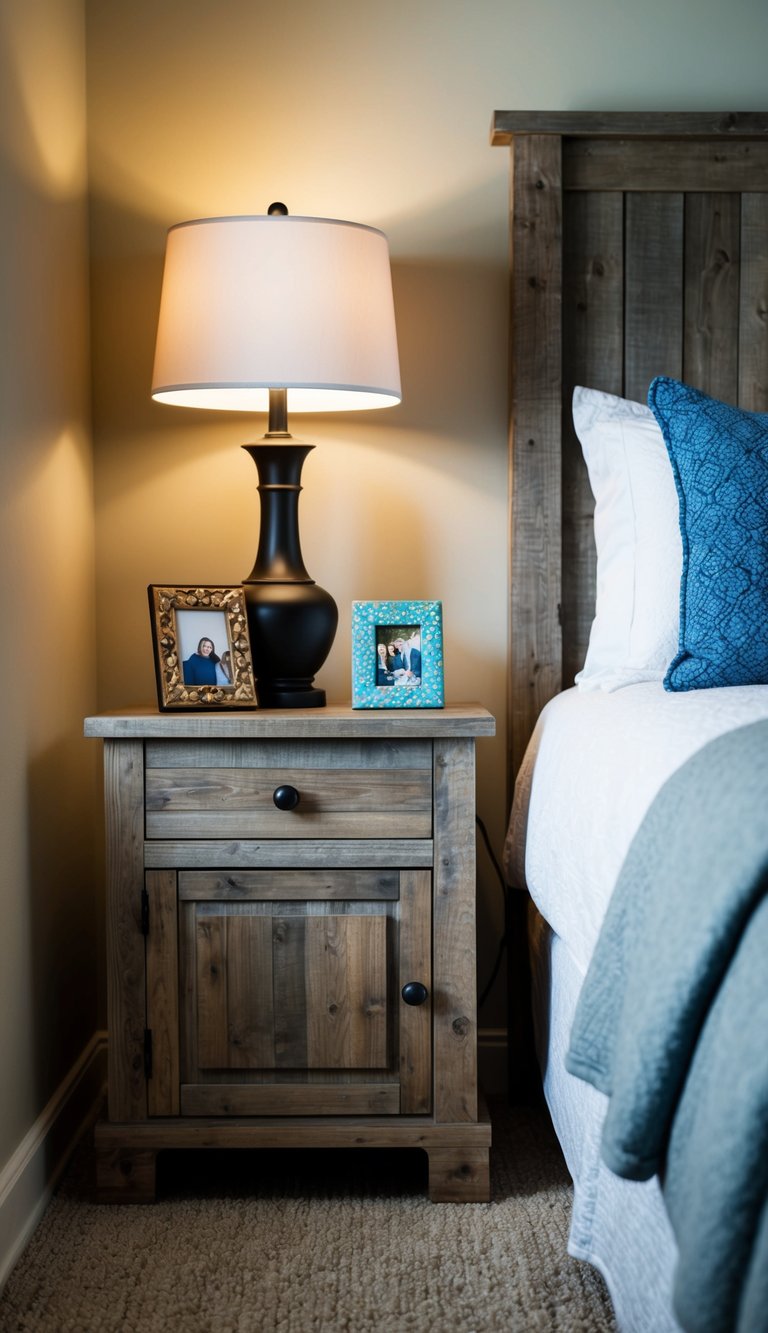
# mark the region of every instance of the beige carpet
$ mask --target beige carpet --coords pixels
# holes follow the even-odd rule
[[[592,1269],[567,1257],[566,1248],[571,1187],[548,1122],[540,1111],[512,1111],[494,1106],[493,1203],[433,1206],[425,1198],[425,1157],[419,1152],[168,1153],[160,1157],[158,1202],[151,1207],[99,1206],[92,1201],[93,1162],[89,1146],[82,1147],[9,1281],[0,1304],[0,1330],[44,1330],[48,1333],[273,1333],[482,1333],[486,1331],[611,1330],[615,1327],[604,1285]]]

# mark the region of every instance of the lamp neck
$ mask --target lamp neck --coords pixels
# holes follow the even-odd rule
[[[298,501],[301,490],[300,479],[304,460],[314,445],[277,442],[271,431],[260,444],[242,446],[254,460],[258,471],[261,518],[258,549],[253,570],[244,582],[313,583],[304,566],[299,540]],[[278,440],[285,439],[286,432],[278,435]]]
[[[287,388],[269,388],[269,425],[265,439],[284,439],[288,440],[292,438],[288,430],[287,395]]]

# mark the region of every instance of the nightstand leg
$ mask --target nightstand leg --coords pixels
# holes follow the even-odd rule
[[[489,1202],[491,1197],[490,1191],[489,1148],[472,1146],[464,1150],[457,1148],[432,1148],[428,1149],[429,1165],[429,1197],[432,1202]]]
[[[97,1201],[104,1203],[151,1203],[155,1201],[156,1181],[156,1151],[130,1148],[116,1148],[109,1146],[100,1146],[97,1142],[96,1151],[96,1185]]]

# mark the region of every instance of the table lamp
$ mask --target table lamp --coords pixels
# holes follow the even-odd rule
[[[270,413],[268,431],[259,443],[243,445],[256,463],[262,514],[255,567],[243,582],[259,702],[262,707],[309,707],[325,705],[325,692],[313,686],[313,677],[329,654],[339,616],[334,599],[309,577],[301,555],[298,504],[303,463],[313,446],[293,439],[288,430],[288,412],[360,410],[397,404],[401,394],[388,245],[383,233],[371,227],[343,221],[289,215],[284,204],[272,204],[266,215],[207,218],[177,224],[168,232],[151,397],[174,406]]]

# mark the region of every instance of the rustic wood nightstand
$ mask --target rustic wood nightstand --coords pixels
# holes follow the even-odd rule
[[[150,1201],[155,1195],[155,1156],[160,1149],[199,1147],[420,1147],[429,1154],[429,1196],[436,1201],[488,1200],[490,1125],[478,1108],[475,953],[475,739],[494,734],[494,720],[484,708],[470,704],[437,710],[356,711],[343,707],[234,714],[130,712],[88,718],[85,733],[104,740],[107,835],[107,933],[109,1028],[108,1119],[97,1125],[98,1187],[103,1200]]]

